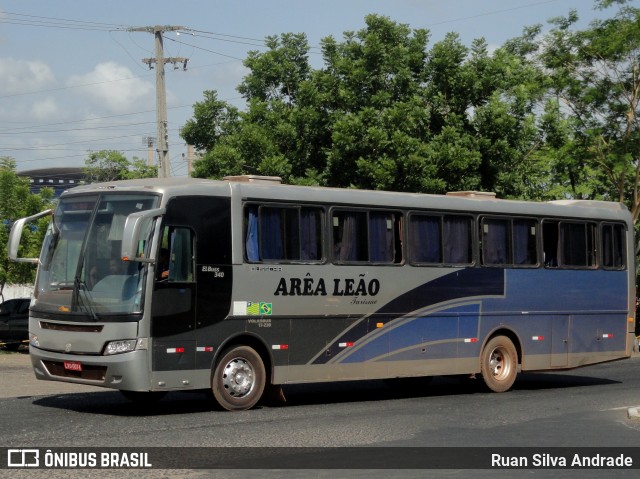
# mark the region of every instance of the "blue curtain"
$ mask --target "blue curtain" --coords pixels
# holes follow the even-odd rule
[[[375,262],[393,262],[393,228],[388,228],[388,221],[392,221],[391,215],[384,213],[375,213],[371,212],[369,216],[369,237],[370,261]]]
[[[336,257],[341,261],[365,261],[368,259],[366,238],[365,222],[365,213],[339,213],[339,217],[342,223],[342,227],[340,241],[335,245],[336,249]]]
[[[531,233],[533,227],[535,228],[535,221],[514,221],[513,226],[513,246],[514,264],[521,265],[533,265],[537,263],[537,257],[535,239],[535,235]]]
[[[258,231],[258,220],[257,207],[248,207],[248,216],[246,236],[245,243],[247,258],[250,261],[255,262],[259,261]]]
[[[483,225],[484,231],[484,236],[483,247],[484,255],[483,259],[485,264],[506,264],[510,262],[508,258],[508,249],[507,222],[502,220],[485,220]]]
[[[470,219],[466,217],[446,216],[445,215],[443,229],[444,253],[444,262],[451,264],[467,264],[471,262],[470,239]]]
[[[411,218],[411,259],[413,262],[434,263],[441,263],[442,259],[440,217],[420,216],[414,214]]]
[[[301,208],[300,232],[301,254],[301,260],[319,260],[318,243],[319,231],[316,211],[305,208]]]
[[[264,208],[261,210],[260,227],[260,242],[262,259],[267,260],[284,259],[284,253],[282,233],[282,225],[281,210],[274,208]]]

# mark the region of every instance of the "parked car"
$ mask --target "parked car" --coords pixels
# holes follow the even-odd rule
[[[28,340],[28,318],[29,314],[30,298],[19,298],[7,300],[0,304],[0,346],[4,346],[6,349],[17,350],[24,340]]]

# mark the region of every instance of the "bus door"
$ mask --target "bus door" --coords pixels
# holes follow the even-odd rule
[[[153,278],[154,284],[152,303],[152,315],[151,334],[153,338],[153,351],[152,370],[157,371],[188,370],[195,369],[196,347],[195,331],[196,327],[196,286],[194,266],[195,262],[195,234],[189,227],[164,224],[161,230],[161,239]]]

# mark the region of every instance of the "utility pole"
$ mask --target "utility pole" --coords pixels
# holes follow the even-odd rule
[[[148,65],[150,69],[156,68],[156,102],[157,136],[158,172],[158,178],[165,178],[170,176],[169,159],[168,134],[168,128],[166,98],[165,76],[164,67],[166,63],[172,63],[174,67],[178,64],[182,64],[185,71],[188,60],[187,58],[177,57],[164,58],[163,33],[167,31],[187,30],[181,26],[154,26],[152,27],[139,27],[127,29],[128,31],[153,33],[155,37],[155,58],[146,58],[141,60]]]
[[[193,169],[193,161],[195,158],[194,150],[194,146],[189,144],[187,146],[187,154],[185,160],[186,158],[187,164],[187,175],[190,176]],[[183,156],[184,158],[184,153]]]
[[[152,166],[153,164],[153,147],[156,141],[155,137],[148,136],[150,137],[143,137],[142,142],[143,140],[143,145],[147,147],[148,151],[147,166]]]

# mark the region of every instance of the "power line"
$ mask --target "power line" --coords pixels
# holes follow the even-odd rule
[[[105,26],[114,27],[118,27],[123,25],[120,24],[106,23],[100,22],[86,21],[82,20],[64,19],[55,17],[51,17],[32,15],[5,11],[4,14],[17,16],[42,19],[60,21],[65,22],[87,24]]]
[[[128,128],[134,126],[153,124],[153,122],[139,122],[137,123],[131,123],[121,124],[107,125],[97,126],[82,128],[60,129],[56,130],[44,130],[22,131],[0,131],[0,135],[34,134],[35,133],[41,134],[42,133],[50,133],[73,132],[85,131],[90,130],[90,131],[106,129],[121,128]]]
[[[211,53],[228,58],[229,58],[240,61],[244,61],[243,59],[233,56],[225,54],[215,51],[211,50],[191,44],[177,40],[173,38],[168,37],[164,37],[164,38],[173,42],[192,47],[193,48]]]
[[[0,18],[0,23],[18,24],[30,26],[35,26],[59,28],[105,31],[116,29],[122,29],[127,27],[117,24],[59,18],[25,14],[14,12],[9,12],[5,11],[4,14],[10,17]],[[12,16],[21,18],[11,18]]]
[[[437,26],[443,24],[452,23],[474,19],[497,14],[505,13],[531,7],[552,3],[559,1],[560,0],[546,0],[544,1],[536,2],[518,6],[505,9],[491,11],[469,16],[456,18],[433,23],[425,25],[427,27]]]

